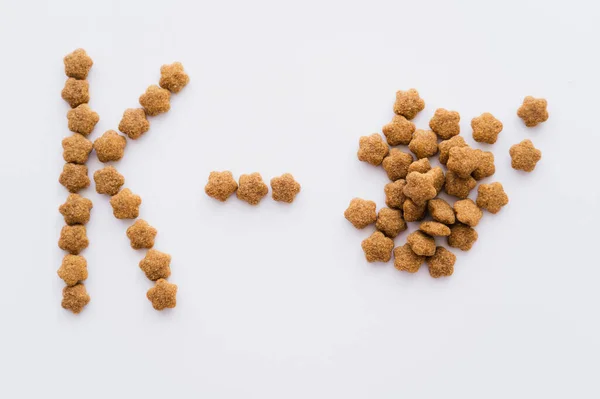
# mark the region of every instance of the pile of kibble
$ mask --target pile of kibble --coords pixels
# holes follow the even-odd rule
[[[358,159],[374,166],[382,166],[391,181],[384,188],[387,207],[377,211],[375,202],[357,198],[352,200],[344,215],[356,228],[361,229],[375,223],[376,231],[361,243],[368,262],[388,262],[394,254],[394,265],[398,270],[415,273],[425,261],[433,278],[453,275],[456,256],[443,246],[436,245],[435,237],[446,237],[448,246],[465,251],[470,250],[478,238],[475,228],[483,216],[483,211],[498,213],[509,201],[500,182],[479,185],[475,202],[467,197],[480,181],[495,175],[494,153],[470,147],[460,135],[460,116],[458,112],[438,108],[429,123],[430,130],[417,129],[411,120],[426,106],[416,89],[397,92],[393,120],[382,128],[385,139],[379,134],[360,137]],[[504,125],[490,113],[484,113],[471,121],[473,139],[480,143],[494,144]],[[541,151],[535,148],[529,139],[512,146],[509,151],[514,169],[531,172],[541,158]],[[548,120],[546,100],[527,96],[517,113],[528,128]],[[420,222],[419,229],[407,235],[405,244],[394,249],[394,239],[407,229],[407,222]],[[438,196],[443,191],[449,196],[459,198],[452,205]],[[440,166],[431,166],[430,159],[437,155]],[[407,146],[407,152],[395,146]]]

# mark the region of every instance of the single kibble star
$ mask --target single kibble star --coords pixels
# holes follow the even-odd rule
[[[429,123],[431,130],[439,136],[443,140],[447,140],[459,134],[460,132],[460,116],[458,112],[454,111],[449,111],[442,108],[438,108]]]
[[[421,231],[415,231],[407,236],[407,242],[410,246],[414,253],[421,256],[430,256],[434,255],[436,247],[434,238],[426,234]]]
[[[514,169],[529,172],[534,170],[538,161],[541,159],[542,155],[541,151],[535,148],[531,140],[527,139],[520,143],[512,146],[509,151],[511,158],[511,165]]]
[[[490,113],[485,112],[478,117],[472,119],[471,126],[473,131],[472,136],[475,141],[490,144],[494,144],[497,140],[499,134],[503,128],[503,124]]]
[[[455,147],[450,149],[449,153],[449,157],[446,165],[448,170],[453,172],[461,178],[465,179],[471,176],[471,175],[479,165],[480,160],[479,151],[470,147],[467,146],[463,147]]]
[[[92,143],[81,134],[76,133],[62,140],[63,154],[63,158],[67,163],[84,164],[86,163],[91,152],[93,147]]]
[[[85,50],[80,48],[65,56],[63,60],[65,68],[65,74],[69,77],[81,80],[86,78],[93,64],[92,60],[87,54]]]
[[[77,194],[72,193],[68,197],[65,203],[62,204],[59,208],[59,212],[62,214],[67,225],[86,224],[90,218],[90,212],[93,207],[92,201]]]
[[[141,249],[146,248],[148,249],[154,247],[155,238],[157,234],[157,230],[153,227],[148,224],[145,220],[138,219],[128,228],[126,232],[127,236],[130,240],[130,244],[133,249]]]
[[[177,285],[168,282],[164,279],[161,278],[156,281],[155,286],[149,289],[147,293],[147,298],[152,302],[152,306],[157,310],[162,310],[166,308],[174,308],[176,304]]]
[[[407,174],[411,172],[427,173],[431,169],[431,165],[428,158],[423,158],[416,161],[412,162],[408,168]]]
[[[540,98],[535,98],[531,96],[527,96],[524,100],[522,105],[518,110],[517,114],[524,122],[527,127],[533,127],[547,120],[549,116],[547,110],[547,100]]]
[[[239,181],[239,186],[236,194],[238,199],[242,200],[251,205],[258,205],[263,198],[268,194],[268,186],[264,183],[260,174],[258,173],[253,173],[248,175],[241,175]]]
[[[72,107],[70,108],[75,108],[80,105],[89,102],[89,83],[85,80],[79,80],[72,78],[68,78],[62,91],[61,95],[64,100]]]
[[[426,257],[415,254],[408,243],[394,249],[394,265],[397,270],[401,271],[405,271],[411,273],[416,273],[419,269],[422,263],[425,261]]]
[[[155,116],[161,113],[169,112],[170,108],[170,94],[169,90],[163,89],[155,85],[149,86],[144,94],[140,96],[139,101],[140,104],[144,109],[147,115],[151,116]]]
[[[238,189],[238,185],[230,171],[218,172],[214,171],[209,174],[208,182],[205,187],[205,193],[209,196],[222,202],[226,201]]]
[[[68,124],[68,128],[73,132],[81,134],[87,136],[92,132],[95,126],[99,121],[99,115],[90,108],[88,104],[79,104],[76,108],[69,110],[67,114]]]
[[[362,136],[359,141],[359,148],[357,155],[359,160],[370,164],[376,166],[380,165],[385,157],[388,155],[389,149],[388,145],[383,140],[380,134],[373,134],[369,136]]]
[[[379,212],[377,217],[376,226],[377,230],[381,231],[385,235],[390,238],[394,238],[398,236],[401,232],[407,229],[406,223],[402,217],[402,211],[388,208],[382,208]]]
[[[458,176],[454,171],[448,170],[446,174],[446,178],[444,188],[445,192],[449,195],[464,199],[468,197],[472,189],[476,187],[477,182],[474,178],[470,176],[464,179]]]
[[[159,84],[163,89],[166,89],[173,93],[177,93],[183,89],[189,82],[189,77],[184,71],[183,65],[179,61],[169,65],[163,65],[161,68],[161,76]]]
[[[384,191],[386,198],[385,202],[388,207],[394,209],[402,209],[406,197],[403,192],[406,182],[403,178],[394,182],[386,184],[384,188]]]
[[[99,138],[94,141],[93,146],[100,162],[118,161],[123,157],[125,148],[127,143],[125,137],[112,130],[108,130]]]
[[[64,164],[63,170],[59,178],[59,182],[72,193],[76,193],[82,189],[86,188],[90,185],[90,181],[88,177],[88,170],[85,165],[81,165],[70,163]]]
[[[484,178],[489,177],[495,174],[495,161],[493,153],[486,151],[476,150],[477,152],[478,160],[476,169],[473,171],[472,176],[475,180],[481,180]]]
[[[408,119],[412,119],[421,111],[425,108],[425,102],[421,99],[417,90],[415,89],[410,89],[407,91],[397,91],[396,96],[396,101],[394,105],[394,111],[397,115],[401,115]]]
[[[139,262],[139,266],[149,280],[155,281],[159,279],[167,279],[171,274],[170,265],[171,259],[171,255],[152,249],[150,249],[144,258]]]
[[[291,203],[294,201],[295,197],[301,190],[301,185],[295,181],[294,176],[288,173],[286,173],[281,176],[274,178],[270,181],[272,192],[272,196],[273,200],[282,202]]]
[[[430,275],[431,277],[438,278],[444,276],[449,276],[453,274],[455,261],[456,261],[456,256],[451,252],[444,247],[438,246],[435,251],[434,255],[426,259],[426,262],[428,266]]]
[[[88,278],[87,262],[83,256],[77,255],[73,255],[67,254],[63,259],[61,266],[57,272],[58,276],[64,281],[67,286],[72,286]]]
[[[96,171],[93,176],[95,182],[96,190],[99,194],[106,194],[110,196],[116,195],[124,184],[125,180],[123,176],[112,166],[107,166],[103,168]]]
[[[387,237],[380,231],[376,231],[368,238],[362,241],[361,245],[367,261],[370,262],[387,262],[391,259],[394,243],[392,239]]]
[[[465,199],[454,202],[454,210],[456,214],[456,219],[460,222],[471,227],[476,227],[483,215],[483,213],[476,203],[470,199]]]
[[[416,127],[414,123],[410,121],[403,116],[399,115],[395,115],[390,123],[385,125],[382,129],[387,141],[390,146],[404,145],[408,145],[411,140]]]
[[[123,114],[122,118],[119,124],[118,129],[123,133],[127,135],[130,139],[135,140],[137,139],[150,129],[150,124],[146,116],[144,109],[140,108],[131,108],[125,110]]]
[[[71,311],[76,314],[80,313],[83,309],[90,301],[90,297],[87,292],[85,286],[81,283],[71,286],[64,287],[63,292],[63,297],[61,305],[63,308]]]
[[[358,198],[353,198],[350,203],[344,214],[345,218],[352,223],[352,225],[358,229],[362,229],[370,224],[375,223],[377,219],[376,206],[375,202]]]
[[[87,237],[86,230],[85,226],[81,225],[75,225],[71,226],[67,225],[62,228],[58,244],[59,248],[70,253],[71,254],[75,255],[79,254],[82,250],[88,247],[89,241]]]
[[[434,180],[432,176],[426,173],[412,172],[406,177],[406,185],[404,188],[404,195],[412,200],[417,205],[422,205],[431,199],[435,198],[437,194],[437,191],[434,185]]]
[[[478,207],[484,209],[493,214],[498,213],[501,209],[503,207],[508,204],[509,200],[507,195],[504,190],[502,184],[498,182],[495,182],[490,184],[481,184],[478,188],[478,193],[476,203]]]
[[[470,227],[460,223],[456,223],[450,227],[452,233],[448,237],[448,245],[451,247],[458,248],[463,251],[467,251],[471,249],[473,245],[478,239],[478,233],[474,229]]]
[[[418,129],[415,132],[411,141],[408,146],[411,151],[416,155],[418,159],[431,157],[431,156],[435,155],[438,151],[437,135],[431,131]]]
[[[141,197],[132,193],[127,187],[115,195],[111,197],[110,201],[113,211],[114,216],[118,219],[136,219],[139,215],[139,208],[142,202]]]

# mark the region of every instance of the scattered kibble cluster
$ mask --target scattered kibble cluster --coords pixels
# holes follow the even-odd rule
[[[426,106],[416,89],[397,92],[393,120],[382,128],[383,135],[377,134],[361,137],[359,141],[358,159],[375,166],[381,165],[391,181],[384,187],[386,207],[378,210],[375,202],[358,198],[352,199],[343,216],[359,230],[375,223],[376,231],[361,243],[367,262],[388,262],[394,255],[394,265],[398,270],[416,273],[423,263],[427,264],[431,276],[436,278],[453,274],[456,256],[443,246],[436,245],[436,237],[445,237],[448,247],[469,251],[478,238],[475,228],[483,216],[483,211],[498,213],[509,201],[500,182],[479,185],[475,202],[468,198],[478,182],[495,174],[495,161],[493,153],[470,147],[460,135],[460,117],[459,112],[438,108],[429,122],[429,130],[418,129],[411,120]],[[477,142],[494,144],[503,128],[503,124],[490,113],[484,113],[471,121],[473,139]],[[541,157],[541,152],[534,147],[529,139],[510,148],[513,169],[531,172]],[[518,113],[528,127],[534,126],[548,119],[545,100],[526,97]],[[407,229],[407,222],[420,222],[418,229],[407,235],[406,243],[394,249],[394,239]],[[442,192],[457,199],[452,205],[438,196]],[[436,155],[441,166],[432,166],[430,159]],[[400,145],[408,146],[408,151],[395,147]]]
[[[238,184],[230,171],[226,171],[220,172],[214,171],[209,174],[207,185],[205,187],[205,193],[209,196],[224,203],[232,194],[236,193],[237,198],[251,205],[258,205],[263,198],[267,195],[269,190],[259,173],[244,174],[240,176]],[[301,190],[301,186],[290,173],[286,173],[281,176],[273,178],[270,182],[273,200],[288,203],[292,203],[297,195]]]

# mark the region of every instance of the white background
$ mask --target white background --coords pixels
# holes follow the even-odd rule
[[[209,398],[466,398],[549,397],[597,398],[600,348],[598,234],[600,191],[598,179],[599,8],[593,1],[369,1],[305,1],[293,3],[272,0],[204,2],[194,1],[74,1],[22,2],[4,0],[0,2],[1,87],[0,106],[0,241],[1,245],[0,398],[80,397]],[[469,253],[457,253],[455,272],[450,278],[431,279],[425,266],[415,275],[397,272],[390,264],[367,264],[359,243],[373,230],[356,230],[342,217],[351,197],[369,198],[384,206],[385,172],[356,160],[358,137],[375,132],[391,119],[395,90],[417,87],[428,106],[414,121],[423,129],[438,106],[460,111],[463,135],[471,142],[470,119],[490,111],[505,124],[497,144],[488,147],[496,154],[497,174],[487,182],[501,181],[511,201],[497,216],[486,213],[478,228],[479,240]],[[132,190],[144,199],[140,214],[159,230],[155,248],[173,255],[171,281],[179,285],[176,310],[154,311],[144,294],[151,285],[137,266],[144,252],[131,250],[125,231],[129,223],[114,219],[107,199],[90,188],[83,193],[95,203],[88,229],[91,245],[83,254],[88,259],[90,304],[77,316],[60,308],[62,281],[55,275],[63,254],[56,246],[63,220],[57,210],[68,194],[57,180],[63,164],[61,142],[68,134],[65,103],[59,96],[65,80],[62,56],[83,46],[95,61],[89,77],[92,107],[102,117],[91,138],[117,126],[124,109],[137,106],[137,97],[158,80],[160,65],[181,60],[192,80],[187,88],[173,98],[170,113],[151,119],[151,130],[140,140],[128,143],[124,159],[116,165]],[[304,189],[291,207],[266,199],[256,209],[234,198],[222,205],[204,195],[203,188],[210,171],[230,169],[236,175],[258,171],[267,179],[291,171]],[[527,137],[543,152],[543,159],[531,175],[511,170],[508,148]],[[550,119],[538,128],[526,129],[515,113],[525,95],[548,98]],[[101,165],[93,155],[89,175]],[[395,240],[402,246],[406,233]]]

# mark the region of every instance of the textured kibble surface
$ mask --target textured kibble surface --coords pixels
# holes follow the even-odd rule
[[[286,173],[282,175],[283,176],[272,178],[270,182],[272,192],[272,196],[273,200],[282,202],[291,203],[293,202],[296,196],[301,190],[301,186],[294,178],[292,174]]]
[[[359,148],[357,155],[359,160],[370,164],[376,166],[380,165],[385,157],[388,155],[389,149],[388,145],[383,140],[380,134],[373,134],[369,136],[362,136],[359,141]]]
[[[427,221],[420,224],[419,229],[428,235],[433,236],[449,236],[451,232],[449,227],[439,222],[433,221]]]
[[[110,203],[113,209],[113,215],[118,219],[136,219],[139,215],[139,208],[142,202],[141,197],[132,193],[130,189],[126,188],[110,198]]]
[[[64,287],[63,292],[63,297],[61,305],[63,308],[71,311],[76,314],[80,313],[86,305],[90,302],[90,298],[84,285],[80,283],[73,286],[68,286]]]
[[[527,127],[533,127],[547,120],[549,116],[547,110],[547,100],[540,98],[535,98],[531,96],[525,97],[521,106],[518,110],[517,114],[523,121]]]
[[[58,276],[64,281],[66,285],[71,286],[75,285],[79,282],[87,279],[88,275],[87,267],[87,263],[86,259],[82,256],[78,255],[71,255],[69,254],[64,257],[61,265],[57,272]]]
[[[63,159],[68,163],[84,164],[87,162],[89,155],[92,150],[92,143],[81,134],[76,133],[62,140],[63,154]]]
[[[438,108],[429,123],[430,129],[439,136],[439,139],[446,140],[459,134],[460,132],[460,117],[459,113],[455,111],[450,111],[442,108]]]
[[[406,184],[406,180],[401,179],[394,182],[386,184],[384,188],[385,198],[386,196],[385,202],[387,206],[393,209],[402,209],[404,202],[406,198],[403,192]]]
[[[71,254],[75,255],[79,254],[82,250],[88,247],[89,243],[86,232],[85,226],[81,225],[75,225],[71,226],[67,225],[62,228],[58,244],[59,248],[70,253]]]
[[[432,256],[435,252],[435,239],[427,235],[420,231],[415,231],[407,236],[407,242],[415,254],[423,256]]]
[[[150,124],[147,118],[144,109],[140,108],[131,108],[125,110],[123,114],[122,118],[119,124],[118,129],[123,133],[127,135],[130,139],[135,140],[142,136],[146,132],[150,129]]]
[[[398,115],[403,116],[408,119],[412,119],[421,111],[425,108],[425,102],[421,98],[417,90],[415,89],[410,89],[407,91],[397,91],[396,96],[396,101],[394,105],[394,112]]]
[[[406,230],[407,227],[402,215],[401,211],[393,209],[387,208],[382,208],[379,212],[377,218],[376,224],[376,228],[383,233],[386,237],[394,238],[398,236],[402,231]]]
[[[428,158],[423,158],[418,160],[411,163],[408,168],[407,174],[411,172],[414,172],[425,173],[432,169]],[[411,158],[412,160],[412,155]]]
[[[473,172],[472,177],[476,180],[481,180],[487,177],[489,177],[495,174],[495,159],[493,153],[490,152],[477,150],[477,154],[478,158],[477,166]]]
[[[85,50],[80,48],[65,56],[63,60],[65,69],[65,74],[69,77],[77,79],[86,79],[89,72],[93,64],[92,59],[88,55]]]
[[[427,130],[421,130],[416,130],[410,143],[409,144],[409,148],[419,159],[423,158],[427,158],[435,155],[438,151],[438,146],[437,137],[435,133],[431,131]]]
[[[444,200],[439,198],[429,200],[428,205],[428,209],[430,214],[434,220],[447,225],[455,224],[455,216],[453,208]]]
[[[409,197],[403,202],[403,217],[406,222],[413,222],[421,220],[425,217],[426,211],[427,203],[425,203],[418,205],[413,202]]]
[[[475,227],[479,222],[483,215],[481,210],[473,200],[469,199],[465,199],[454,202],[454,210],[456,214],[456,219],[460,222],[471,227]]]
[[[222,202],[226,201],[238,189],[238,185],[230,171],[224,171],[222,172],[212,171],[209,176],[208,181],[205,187],[205,193],[209,196]]]
[[[382,165],[383,168],[386,172],[390,180],[394,181],[405,178],[408,172],[409,167],[413,162],[413,158],[411,154],[407,153],[395,148],[392,148],[389,153],[383,160]]]
[[[88,176],[88,170],[86,166],[72,163],[68,163],[64,165],[63,170],[59,178],[59,183],[65,187],[69,192],[74,193],[78,192],[82,189],[89,187],[90,183]]]
[[[473,177],[469,176],[467,179],[463,179],[456,175],[455,172],[449,170],[446,174],[446,179],[444,187],[446,193],[449,195],[464,199],[468,197],[472,189],[477,185],[477,181]]]
[[[457,223],[450,227],[451,233],[448,239],[448,245],[452,247],[457,248],[461,250],[466,251],[470,250],[478,238],[478,233],[472,228],[461,223]]]
[[[450,149],[447,165],[448,170],[453,172],[459,177],[464,179],[470,177],[471,175],[479,165],[480,160],[479,151],[467,146],[462,147],[455,147]]]
[[[107,166],[103,168],[96,171],[93,176],[95,182],[96,190],[99,194],[106,194],[112,196],[118,193],[121,187],[124,185],[125,181],[124,177],[112,166]]]
[[[426,262],[428,266],[430,275],[435,278],[452,275],[454,270],[454,265],[456,260],[456,256],[451,252],[444,247],[438,246],[435,251],[434,255],[426,259]]]
[[[445,183],[445,175],[442,168],[440,167],[435,167],[428,171],[426,174],[432,177],[433,181],[434,188],[436,189],[437,194],[439,194],[443,188]]]
[[[473,132],[472,136],[475,141],[490,144],[494,144],[497,140],[499,134],[503,128],[503,124],[490,113],[485,112],[478,117],[472,119],[471,124]]]
[[[144,94],[140,96],[139,101],[140,104],[144,109],[147,115],[151,116],[155,116],[161,113],[169,112],[170,108],[170,91],[159,87],[154,85],[149,86]]]
[[[403,116],[399,115],[395,115],[390,123],[385,125],[382,130],[385,136],[387,141],[390,146],[404,145],[408,145],[410,143],[413,134],[415,130],[415,124],[407,119]]]
[[[166,308],[174,308],[176,304],[177,285],[168,282],[164,279],[161,278],[156,281],[155,286],[149,289],[147,293],[147,297],[151,302],[153,307],[157,310],[162,310]]]
[[[129,238],[131,247],[134,249],[152,248],[154,246],[155,238],[157,234],[157,230],[153,227],[149,225],[146,221],[142,219],[138,219],[127,229],[126,233],[128,238]]]
[[[401,271],[405,271],[411,273],[416,273],[424,261],[426,257],[415,254],[408,243],[394,249],[394,265],[397,270]]]
[[[452,148],[457,147],[464,147],[468,146],[463,137],[461,136],[455,136],[450,139],[442,141],[439,145],[439,160],[443,165],[447,164],[449,157],[449,153]]]
[[[540,160],[542,155],[541,151],[535,148],[531,140],[527,139],[519,143],[512,146],[509,151],[511,158],[511,165],[513,169],[529,172],[534,170],[538,161]]]
[[[155,281],[159,279],[167,279],[171,274],[170,264],[171,260],[171,256],[167,254],[154,249],[150,249],[144,258],[140,261],[139,266],[149,280]]]
[[[437,191],[434,185],[434,180],[432,176],[425,173],[411,172],[406,178],[406,184],[404,188],[404,195],[409,198],[417,205],[422,205],[428,200],[433,198],[437,195]]]
[[[478,193],[476,202],[477,206],[488,211],[489,212],[494,214],[499,212],[501,208],[508,204],[509,200],[507,195],[504,190],[502,184],[498,182],[495,182],[490,184],[481,184],[478,188]]]
[[[64,100],[73,108],[85,103],[88,103],[90,98],[89,93],[89,83],[85,80],[77,80],[73,78],[68,78],[62,91],[61,95]]]
[[[168,90],[173,93],[177,93],[183,89],[189,82],[189,76],[185,72],[183,66],[180,62],[176,62],[171,64],[162,66],[160,71],[161,73],[161,77],[159,83],[160,87]]]
[[[251,205],[258,205],[263,198],[268,194],[268,186],[263,182],[262,177],[259,173],[253,173],[248,175],[241,175],[239,181],[239,186],[236,194],[238,199],[242,200]]]
[[[73,132],[81,134],[87,136],[91,133],[96,125],[99,121],[99,115],[90,108],[88,104],[79,104],[76,108],[69,110],[67,114],[68,124],[68,128]]]
[[[354,198],[350,203],[344,214],[345,218],[352,223],[353,226],[359,229],[364,228],[370,224],[375,223],[377,219],[376,206],[375,202],[358,198]]]
[[[62,204],[59,208],[59,212],[62,214],[67,225],[86,224],[90,218],[90,212],[93,206],[92,201],[77,194],[72,193],[68,197],[65,203]]]
[[[395,247],[392,239],[387,237],[380,231],[376,231],[368,238],[362,241],[361,245],[367,261],[370,262],[388,262],[391,258],[393,248]]]
[[[94,149],[100,162],[106,163],[104,162],[118,161],[123,157],[125,148],[127,143],[125,137],[112,130],[108,130],[99,138],[94,141],[93,146]]]

